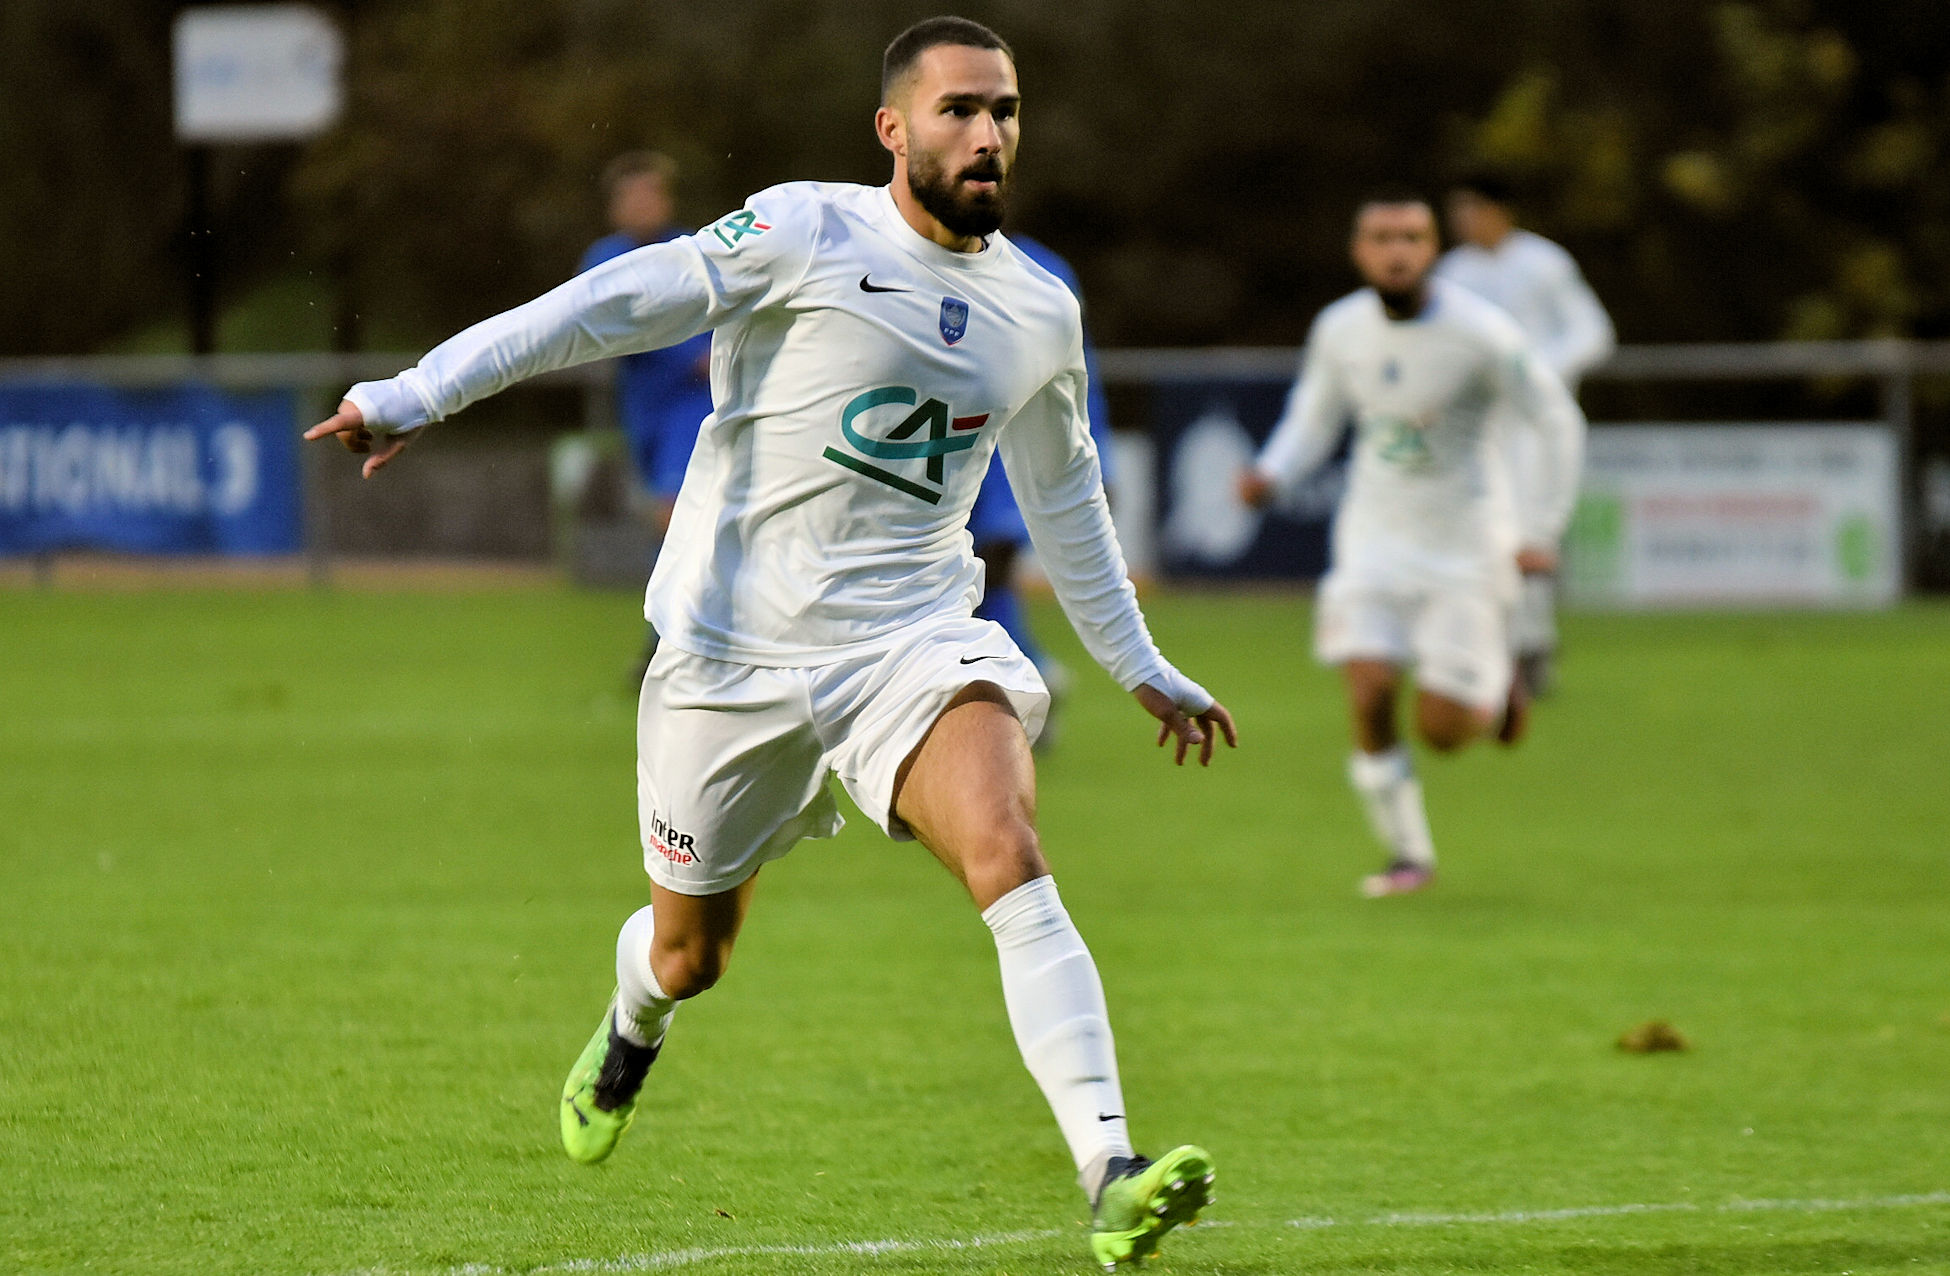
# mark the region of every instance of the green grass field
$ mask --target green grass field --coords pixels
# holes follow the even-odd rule
[[[608,1165],[576,1167],[556,1147],[554,1093],[608,994],[614,928],[646,895],[635,842],[630,705],[618,685],[638,637],[633,598],[543,591],[447,595],[263,593],[13,593],[0,601],[0,1271],[343,1276],[374,1272],[1085,1273],[1084,1209],[1058,1136],[1009,1039],[987,932],[940,868],[861,822],[767,870],[740,954],[722,987],[681,1011],[637,1127]],[[1140,1143],[1204,1142],[1221,1164],[1213,1224],[1173,1237],[1157,1266],[1175,1273],[1950,1272],[1950,608],[1915,606],[1890,615],[1572,618],[1562,691],[1515,754],[1488,749],[1423,767],[1446,876],[1429,895],[1369,903],[1353,887],[1377,859],[1341,777],[1346,744],[1336,684],[1306,660],[1304,604],[1285,598],[1177,594],[1148,602],[1161,642],[1237,711],[1244,743],[1205,773],[1168,767],[1138,710],[1082,662],[1051,610],[1041,625],[1081,674],[1059,748],[1042,766],[1042,825],[1066,898],[1103,967]],[[1686,1054],[1624,1055],[1613,1039],[1649,1018],[1671,1019],[1695,1044]]]

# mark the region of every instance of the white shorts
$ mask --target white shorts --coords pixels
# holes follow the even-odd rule
[[[1315,656],[1324,664],[1339,665],[1355,659],[1378,660],[1401,667],[1414,666],[1417,685],[1427,691],[1487,711],[1501,710],[1507,698],[1512,672],[1506,605],[1482,591],[1456,589],[1392,591],[1340,587],[1331,578],[1322,585],[1316,607]]]
[[[998,624],[971,618],[953,618],[916,627],[896,647],[813,667],[762,667],[715,660],[663,645],[650,663],[639,700],[637,777],[640,825],[646,871],[657,884],[686,895],[716,894],[731,889],[805,838],[833,836],[844,823],[827,783],[836,774],[855,804],[897,841],[912,836],[891,809],[896,773],[955,695],[976,681],[999,685],[1033,741],[1047,717],[1049,695],[1038,672]]]

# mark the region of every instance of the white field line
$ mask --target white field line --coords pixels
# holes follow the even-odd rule
[[[1303,1217],[1277,1222],[1216,1220],[1202,1224],[1199,1229],[1277,1227],[1313,1230],[1332,1228],[1395,1228],[1482,1225],[1516,1226],[1569,1220],[1660,1213],[1713,1213],[1728,1214],[1770,1212],[1802,1214],[1950,1205],[1950,1191],[1850,1199],[1740,1199],[1712,1206],[1689,1202],[1655,1202],[1493,1212],[1441,1213],[1389,1213],[1360,1218]],[[675,1270],[721,1260],[770,1257],[823,1257],[952,1252],[1048,1241],[1081,1234],[1073,1230],[1041,1229],[969,1237],[866,1240],[812,1245],[756,1245],[694,1248],[600,1259],[579,1259],[531,1267],[510,1268],[489,1264],[470,1264],[442,1269],[437,1276],[525,1276],[544,1273],[643,1273]],[[342,1276],[406,1276],[401,1269],[372,1266]]]

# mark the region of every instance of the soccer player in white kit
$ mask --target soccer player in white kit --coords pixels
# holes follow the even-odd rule
[[[1582,416],[1560,381],[1530,350],[1511,319],[1472,293],[1430,275],[1438,251],[1435,218],[1429,203],[1408,192],[1385,192],[1357,211],[1351,252],[1366,287],[1329,305],[1315,320],[1285,413],[1240,485],[1242,499],[1261,508],[1327,458],[1350,420],[1356,432],[1350,480],[1334,523],[1331,567],[1317,594],[1316,657],[1342,669],[1350,703],[1355,748],[1348,776],[1389,856],[1385,868],[1362,883],[1371,897],[1418,890],[1433,881],[1436,855],[1412,758],[1396,726],[1396,698],[1405,669],[1416,671],[1418,734],[1436,751],[1450,752],[1493,729],[1508,744],[1521,734],[1523,699],[1513,680],[1506,625],[1520,570],[1548,570],[1572,505],[1582,439]],[[1541,460],[1535,489],[1513,492],[1497,453],[1499,429],[1534,431]]]
[[[991,30],[959,18],[934,18],[908,29],[886,51],[876,132],[895,162],[891,187],[796,182],[768,189],[697,234],[629,252],[446,342],[396,379],[354,386],[336,415],[306,433],[368,453],[367,476],[394,460],[419,429],[529,374],[672,343],[711,329],[714,412],[702,428],[647,595],[646,614],[663,640],[642,684],[637,739],[640,824],[653,901],[620,929],[615,997],[567,1080],[559,1107],[564,1145],[577,1161],[601,1161],[628,1127],[678,1002],[707,990],[722,975],[764,863],[841,827],[829,775],[895,840],[917,839],[963,882],[995,937],[1007,1010],[1024,1061],[1049,1101],[1094,1207],[1093,1254],[1107,1269],[1140,1259],[1209,1201],[1213,1167],[1202,1149],[1184,1145],[1151,1162],[1132,1151],[1102,987],[1093,960],[1059,898],[1034,827],[1033,739],[1050,700],[1040,676],[998,625],[970,617],[983,585],[965,522],[992,455],[998,449],[1054,588],[1092,656],[1160,722],[1159,739],[1208,763],[1217,737],[1237,744],[1229,713],[1161,657],[1144,624],[1113,533],[1087,423],[1079,306],[1068,289],[997,234],[1017,147],[1020,104],[1012,52]]]
[[[1515,320],[1539,358],[1555,372],[1574,396],[1584,375],[1611,355],[1616,343],[1612,321],[1568,252],[1555,242],[1517,226],[1509,186],[1492,174],[1471,174],[1453,184],[1445,207],[1456,246],[1442,256],[1435,269],[1438,277],[1452,280],[1499,306]],[[1558,639],[1555,617],[1555,576],[1550,572],[1524,574],[1513,620],[1512,644],[1520,677],[1531,695],[1547,694],[1552,680]],[[1526,430],[1504,431],[1505,459],[1519,483],[1536,482],[1539,461],[1533,435]]]

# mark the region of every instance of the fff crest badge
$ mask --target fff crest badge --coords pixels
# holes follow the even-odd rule
[[[970,311],[969,303],[953,297],[943,297],[939,319],[939,329],[945,343],[952,346],[961,340],[966,333]]]

